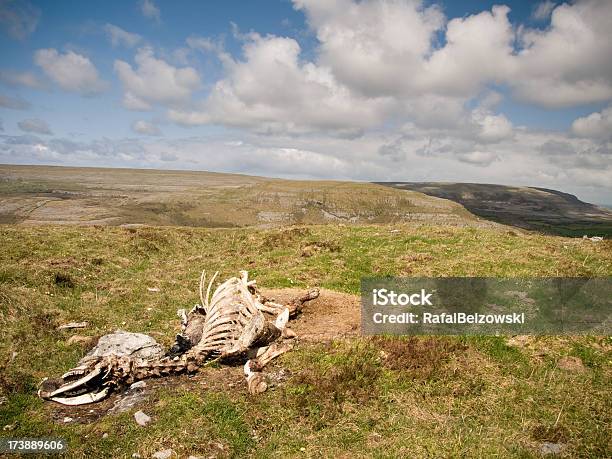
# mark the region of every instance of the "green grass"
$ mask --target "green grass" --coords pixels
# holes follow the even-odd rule
[[[361,275],[458,276],[610,276],[612,272],[612,244],[495,230],[416,225],[306,226],[270,230],[181,228],[46,227],[0,226],[0,395],[7,398],[0,408],[2,436],[58,436],[68,439],[71,457],[129,457],[136,451],[145,457],[158,450],[172,447],[180,456],[263,457],[409,457],[538,457],[542,441],[564,442],[566,457],[609,457],[611,416],[610,381],[611,341],[609,337],[534,337],[522,346],[510,346],[504,337],[364,338],[320,344],[303,344],[270,367],[268,372],[286,371],[286,379],[261,396],[250,397],[241,382],[229,388],[223,368],[209,368],[195,378],[167,378],[167,385],[158,385],[142,409],[154,419],[147,428],[139,428],[132,419],[133,412],[105,416],[91,423],[62,423],[55,404],[44,403],[35,396],[36,386],[43,377],[60,375],[77,362],[87,349],[65,343],[71,333],[55,330],[63,322],[88,320],[91,327],[77,333],[96,337],[119,328],[153,334],[157,340],[169,346],[177,329],[176,308],[190,308],[198,299],[197,289],[200,270],[220,271],[223,278],[247,268],[263,287],[316,286],[357,294]],[[572,372],[557,368],[559,357],[579,356],[586,371]],[[150,293],[146,287],[159,287],[160,293]],[[241,381],[239,367],[230,373]]]

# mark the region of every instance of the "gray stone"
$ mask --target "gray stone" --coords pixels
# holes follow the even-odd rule
[[[560,454],[564,446],[564,445],[560,443],[545,442],[541,444],[540,450],[542,455],[547,455],[551,454],[553,455]]]
[[[148,398],[150,394],[140,391],[136,392],[136,393],[125,396],[115,401],[114,406],[108,412],[112,414],[117,414],[125,412],[130,410],[145,402]]]
[[[147,387],[147,385],[145,381],[139,381],[132,384],[131,385],[129,389],[132,390],[137,389],[141,389]]]
[[[142,411],[140,410],[135,413],[134,414],[134,418],[137,423],[141,426],[145,426],[151,422],[151,418]]]
[[[172,457],[173,451],[172,449],[166,449],[156,452],[151,456],[155,459],[168,459]]]
[[[99,340],[97,345],[83,358],[107,356],[113,354],[120,356],[129,355],[136,358],[151,359],[162,357],[164,353],[162,346],[157,343],[155,339],[147,335],[140,333],[133,333],[118,330],[114,333],[102,336]]]

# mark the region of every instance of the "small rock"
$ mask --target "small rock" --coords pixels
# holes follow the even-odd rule
[[[79,335],[73,335],[67,340],[67,344],[69,345],[78,344],[88,344],[92,343],[93,339],[92,337]]]
[[[156,287],[148,287],[147,290],[148,292],[157,293],[155,292],[160,292],[160,289]]]
[[[174,450],[170,449],[166,449],[157,452],[152,455],[152,458],[157,459],[169,459],[172,455]]]
[[[133,453],[131,457],[136,459],[140,459],[142,456],[138,453]]]
[[[64,423],[69,423],[73,421],[73,418],[69,417],[64,417],[63,420]]]
[[[117,414],[122,413],[128,411],[145,402],[148,398],[149,394],[144,391],[140,390],[132,394],[128,395],[117,400],[113,406],[108,412],[112,414]]]
[[[585,371],[586,369],[581,359],[577,357],[571,356],[561,357],[557,363],[557,366],[561,369],[568,371],[581,372]]]
[[[137,423],[141,426],[145,426],[151,422],[151,418],[142,411],[140,410],[135,413],[134,414],[134,418]]]
[[[0,406],[3,405],[8,402],[8,398],[5,396],[1,396],[0,399]]]
[[[105,439],[109,437],[109,434],[108,433],[104,433],[102,436],[103,439]]]
[[[542,455],[546,455],[553,454],[553,455],[560,454],[564,446],[562,443],[545,442],[541,444],[540,450]]]
[[[130,390],[139,389],[141,389],[147,387],[147,385],[145,381],[139,381],[130,385]]]

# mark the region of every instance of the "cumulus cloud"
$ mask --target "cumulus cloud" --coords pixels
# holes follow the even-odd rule
[[[380,2],[355,2],[348,0],[329,2],[314,0],[294,0],[295,7],[305,12],[310,26],[315,32],[320,43],[319,56],[321,63],[331,68],[335,76],[342,82],[370,96],[387,95],[394,95],[415,85],[414,79],[417,69],[422,66],[423,58],[430,51],[433,34],[442,27],[445,18],[436,6],[423,9],[419,3],[410,1]]]
[[[318,50],[318,60],[329,67],[336,78],[351,89],[371,96],[390,95],[400,97],[412,94],[451,95],[470,98],[484,86],[493,83],[506,84],[514,88],[516,95],[526,101],[546,107],[562,107],[608,100],[612,97],[612,29],[608,20],[612,15],[612,2],[604,0],[585,0],[559,6],[545,5],[551,16],[551,26],[545,30],[519,28],[520,52],[515,51],[516,32],[508,18],[509,7],[495,5],[491,10],[447,21],[436,7],[426,7],[420,1],[351,1],[323,2],[316,0],[294,0],[295,7],[304,11],[320,43]],[[436,45],[438,34],[444,34],[443,46]]]
[[[2,70],[0,73],[0,81],[5,84],[16,87],[17,86],[22,86],[34,89],[42,89],[44,86],[37,76],[30,72],[19,72],[7,70]]]
[[[151,136],[158,136],[163,135],[161,131],[155,124],[148,122],[144,120],[139,120],[132,123],[131,127],[134,132],[139,134]]]
[[[152,0],[142,0],[140,4],[140,9],[142,14],[147,18],[153,20],[158,23],[162,22],[161,21],[161,15],[160,10]]]
[[[368,129],[376,128],[391,120],[433,129],[463,129],[486,144],[512,136],[512,123],[502,114],[494,114],[491,109],[499,100],[499,94],[485,91],[492,84],[508,85],[521,100],[548,107],[581,104],[610,98],[611,61],[604,56],[611,45],[610,27],[604,27],[609,2],[590,0],[552,8],[551,27],[545,30],[522,30],[520,36],[522,47],[518,53],[514,48],[518,36],[508,18],[509,8],[504,6],[448,21],[436,6],[425,6],[419,0],[322,2],[317,0],[294,0],[294,7],[303,11],[318,40],[314,59],[304,59],[299,43],[292,38],[236,32],[236,37],[244,41],[242,58],[232,57],[217,43],[207,38],[193,37],[187,40],[189,47],[217,53],[225,69],[225,77],[215,83],[208,97],[194,107],[172,107],[168,114],[175,122],[188,125],[219,124],[244,127],[267,133],[290,132],[296,134],[320,130],[356,136]],[[490,100],[481,102],[481,109],[470,113],[465,106],[484,91]],[[146,101],[127,92],[125,104],[140,109],[146,108]],[[439,34],[444,34],[443,46],[439,41]],[[578,54],[591,56],[574,59]],[[589,44],[596,50],[589,52]]]
[[[139,43],[142,38],[139,34],[131,33],[115,25],[107,23],[104,27],[104,29],[110,42],[113,47],[120,46],[133,47]]]
[[[483,142],[497,142],[509,138],[513,133],[513,128],[512,124],[504,114],[494,114],[487,110],[479,108],[472,112],[472,120],[475,125],[477,130],[476,134],[479,140]]]
[[[0,94],[0,107],[17,110],[24,110],[30,108],[30,103],[19,97],[14,97],[2,94]]]
[[[34,55],[34,62],[43,70],[46,75],[63,89],[67,91],[74,92],[87,96],[96,94],[106,89],[107,85],[100,77],[96,68],[89,58],[71,51],[60,53],[56,49],[51,48],[37,50]]]
[[[50,128],[47,123],[43,120],[39,119],[25,119],[17,123],[20,130],[26,132],[47,135],[51,135],[53,134]]]
[[[337,83],[329,69],[310,62],[300,62],[300,46],[294,39],[272,36],[263,37],[252,33],[243,48],[244,60],[236,60],[223,55],[227,76],[215,84],[206,100],[195,110],[170,110],[169,117],[179,123],[189,125],[217,123],[254,128],[259,131],[268,133],[283,132],[307,132],[320,129],[353,134],[364,128],[383,122],[383,109],[391,102],[380,99],[369,99],[355,96],[345,87]]]
[[[491,152],[475,151],[465,153],[458,153],[457,157],[459,161],[484,167],[490,165],[494,161],[498,159],[497,155]]]
[[[152,48],[140,48],[135,57],[135,67],[122,60],[115,60],[114,68],[124,87],[124,94],[123,105],[127,108],[133,110],[149,110],[156,103],[172,106],[179,106],[189,101],[193,92],[201,86],[200,77],[195,69],[188,66],[180,68],[172,66],[162,59],[155,58]]]
[[[603,140],[607,139],[612,141],[612,106],[610,106],[600,112],[595,112],[587,116],[576,119],[572,124],[571,129],[574,134],[580,137],[584,137]]]
[[[18,40],[22,40],[34,32],[40,19],[41,14],[40,10],[27,1],[9,0],[0,0],[0,23],[7,34],[11,37]]]
[[[527,30],[522,33],[521,38],[523,48],[517,57],[520,69],[515,81],[511,82],[520,98],[550,108],[555,108],[606,101],[612,99],[612,61],[609,56],[612,55],[612,28],[609,21],[612,16],[612,2],[605,0],[584,0],[571,4],[563,4],[556,7],[552,12],[550,27],[545,30]]]

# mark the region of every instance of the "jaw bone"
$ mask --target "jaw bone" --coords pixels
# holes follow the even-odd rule
[[[112,387],[115,383],[112,373],[121,357],[147,360],[161,357],[163,353],[162,347],[150,336],[138,333],[130,333],[122,331],[117,332],[101,337],[96,346],[71,370],[67,372],[58,380],[43,380],[37,393],[42,399],[51,400],[66,405],[78,405],[92,403],[102,400],[109,394]]]
[[[51,397],[50,400],[54,401],[61,404],[71,406],[87,404],[97,402],[106,398],[109,392],[110,387],[106,387],[99,392],[91,393],[86,393],[79,396],[71,397]]]

